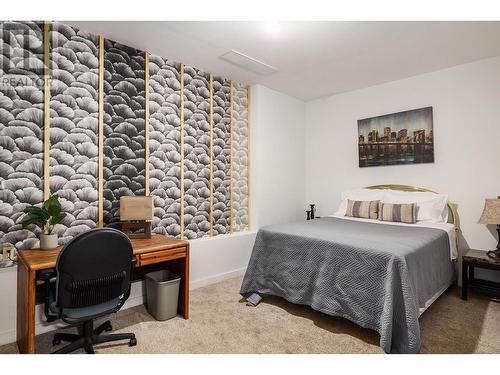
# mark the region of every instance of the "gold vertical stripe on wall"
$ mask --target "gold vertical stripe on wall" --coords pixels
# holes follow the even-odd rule
[[[98,101],[99,108],[98,113],[98,226],[103,228],[103,162],[104,154],[103,156],[104,116],[104,37],[99,35],[99,64]]]
[[[214,195],[213,167],[214,160],[213,139],[213,130],[214,126],[213,119],[213,76],[214,75],[210,74],[210,237],[214,236],[213,235],[214,213],[214,200],[213,193]]]
[[[230,228],[229,232],[232,233],[233,231],[233,173],[233,134],[234,130],[233,109],[233,82],[231,79],[230,86]]]
[[[50,58],[50,22],[46,21],[44,23],[44,35],[43,39],[44,47],[44,140],[43,138],[44,146],[44,155],[43,159],[44,171],[44,187],[43,191],[44,201],[50,197],[50,129]]]
[[[145,51],[145,133],[144,131],[145,137],[145,195],[149,196],[150,192],[149,183],[149,160],[150,156],[149,143],[149,53]]]
[[[247,186],[248,192],[247,196],[248,202],[247,201],[248,207],[248,216],[247,229],[250,230],[251,226],[252,213],[251,208],[252,210],[251,199],[251,176],[250,169],[251,165],[250,150],[250,113],[251,105],[250,107],[251,101],[251,86],[247,86],[247,145]]]
[[[180,183],[180,236],[182,240],[184,237],[184,64],[181,64],[180,69],[180,133]]]

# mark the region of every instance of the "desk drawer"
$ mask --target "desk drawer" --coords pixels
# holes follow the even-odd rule
[[[170,260],[175,259],[186,257],[186,247],[180,248],[167,250],[163,250],[141,254],[137,254],[137,266],[143,266],[151,264],[158,263]]]

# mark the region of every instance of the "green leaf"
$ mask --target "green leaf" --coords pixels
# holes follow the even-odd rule
[[[33,224],[38,225],[41,229],[49,234],[52,232],[54,225],[62,221],[66,214],[61,211],[61,205],[59,201],[59,197],[55,194],[46,200],[41,207],[33,206],[26,207],[23,211],[26,215],[23,219],[22,224],[23,228]]]
[[[65,213],[60,213],[59,215],[55,216],[52,217],[49,222],[51,226],[52,225],[55,225],[59,223],[63,220],[66,215]]]
[[[35,213],[28,212],[27,215],[29,217],[38,218],[42,220],[46,218],[46,214],[45,216],[43,212],[33,212]]]
[[[34,218],[28,216],[28,217],[25,218],[22,222],[22,227],[25,228],[30,225],[34,224],[36,222],[32,219]]]
[[[25,228],[33,224],[37,225],[43,229],[44,225],[45,225],[43,221],[41,221],[36,218],[30,217],[29,216],[23,220],[22,223],[22,227]]]
[[[53,195],[43,203],[43,208],[49,215],[53,217],[59,215],[61,211],[61,206],[57,195]]]
[[[40,207],[32,206],[28,206],[30,207],[26,207],[23,211],[24,213],[40,215],[43,213],[42,209]]]

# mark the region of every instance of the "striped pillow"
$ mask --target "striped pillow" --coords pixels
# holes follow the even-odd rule
[[[367,201],[358,201],[348,200],[347,205],[345,216],[364,218],[371,219],[378,219],[378,210],[379,200]]]
[[[386,221],[396,222],[400,222],[412,224],[416,223],[416,203],[401,204],[385,203],[381,202],[379,206],[379,220]]]

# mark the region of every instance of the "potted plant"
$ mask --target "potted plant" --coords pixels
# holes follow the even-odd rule
[[[61,211],[61,205],[57,195],[53,195],[43,203],[42,207],[30,206],[25,208],[23,212],[26,214],[22,222],[23,229],[32,224],[39,226],[42,230],[43,234],[40,234],[40,248],[45,249],[52,249],[57,247],[58,243],[58,239],[57,234],[52,233],[54,226],[62,221],[66,214]]]

